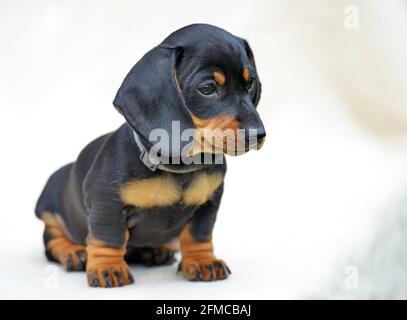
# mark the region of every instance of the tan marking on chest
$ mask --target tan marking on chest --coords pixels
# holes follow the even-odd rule
[[[196,177],[188,187],[184,191],[171,176],[164,176],[148,179],[128,182],[120,191],[121,200],[126,204],[142,208],[147,208],[173,205],[181,202],[186,206],[201,205],[208,201],[214,192],[222,183],[223,177],[222,173],[210,174],[202,174]]]
[[[169,206],[181,200],[182,194],[182,190],[170,176],[163,176],[155,178],[128,182],[121,190],[121,200],[126,204],[142,208],[148,208],[156,206]]]
[[[185,205],[201,205],[208,201],[212,195],[222,182],[224,176],[220,173],[216,173],[211,175],[203,174],[197,177],[185,191],[183,195],[183,200]]]

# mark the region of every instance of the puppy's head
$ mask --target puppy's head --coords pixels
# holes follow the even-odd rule
[[[253,54],[247,42],[219,28],[203,24],[196,24],[179,29],[164,40],[161,44],[150,51],[134,66],[123,82],[113,103],[149,148],[157,142],[157,135],[151,133],[158,129],[168,133],[169,143],[160,144],[160,153],[170,157],[190,155],[203,152],[239,154],[261,146],[265,137],[265,130],[256,108],[260,98],[261,86],[257,72]],[[192,139],[185,138],[188,134],[193,129],[194,133]]]

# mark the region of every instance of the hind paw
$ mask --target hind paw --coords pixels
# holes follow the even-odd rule
[[[51,240],[49,244],[50,249],[46,251],[47,256],[50,260],[54,260],[62,264],[64,269],[69,272],[82,271],[86,271],[86,260],[87,262],[86,254],[86,250],[85,246],[75,244],[64,238],[60,238]]]
[[[129,248],[126,257],[126,261],[130,263],[138,263],[149,267],[154,266],[159,266],[170,265],[177,261],[176,260],[175,255],[176,251],[163,246],[158,248]]]

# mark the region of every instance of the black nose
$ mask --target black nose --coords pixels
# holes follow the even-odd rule
[[[247,134],[246,135],[245,139],[246,141],[246,147],[247,149],[256,148],[256,149],[261,146],[266,136],[266,132],[265,132],[264,128],[259,128],[257,129],[249,129]]]
[[[248,133],[247,135],[246,133],[246,141],[260,141],[264,139],[266,135],[266,133],[264,129],[250,129]]]
[[[260,141],[264,139],[266,135],[266,133],[264,129],[261,129],[261,130],[257,132],[257,140]]]

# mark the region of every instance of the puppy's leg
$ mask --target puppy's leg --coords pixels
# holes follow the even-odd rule
[[[66,235],[60,225],[54,213],[45,212],[40,215],[45,224],[44,237],[44,241],[46,248],[45,254],[50,261],[58,262],[61,263],[66,271],[85,271],[86,261],[86,255],[85,246],[72,242]]]
[[[90,233],[88,237],[86,250],[87,254],[87,268],[86,268],[89,287],[118,287],[135,282],[129,268],[124,258],[128,239],[128,232],[125,219],[113,202],[102,205],[92,207],[89,217]]]
[[[189,281],[209,281],[225,279],[231,274],[230,270],[224,262],[216,258],[214,254],[214,250],[212,242],[212,232],[222,193],[222,187],[215,192],[214,197],[198,209],[190,222],[184,228],[179,238],[182,258],[179,269]]]
[[[88,257],[87,270],[88,284],[92,287],[118,287],[133,283],[134,279],[124,258],[126,251],[125,245],[119,248],[108,247],[103,241],[89,239],[87,247],[87,253]]]

